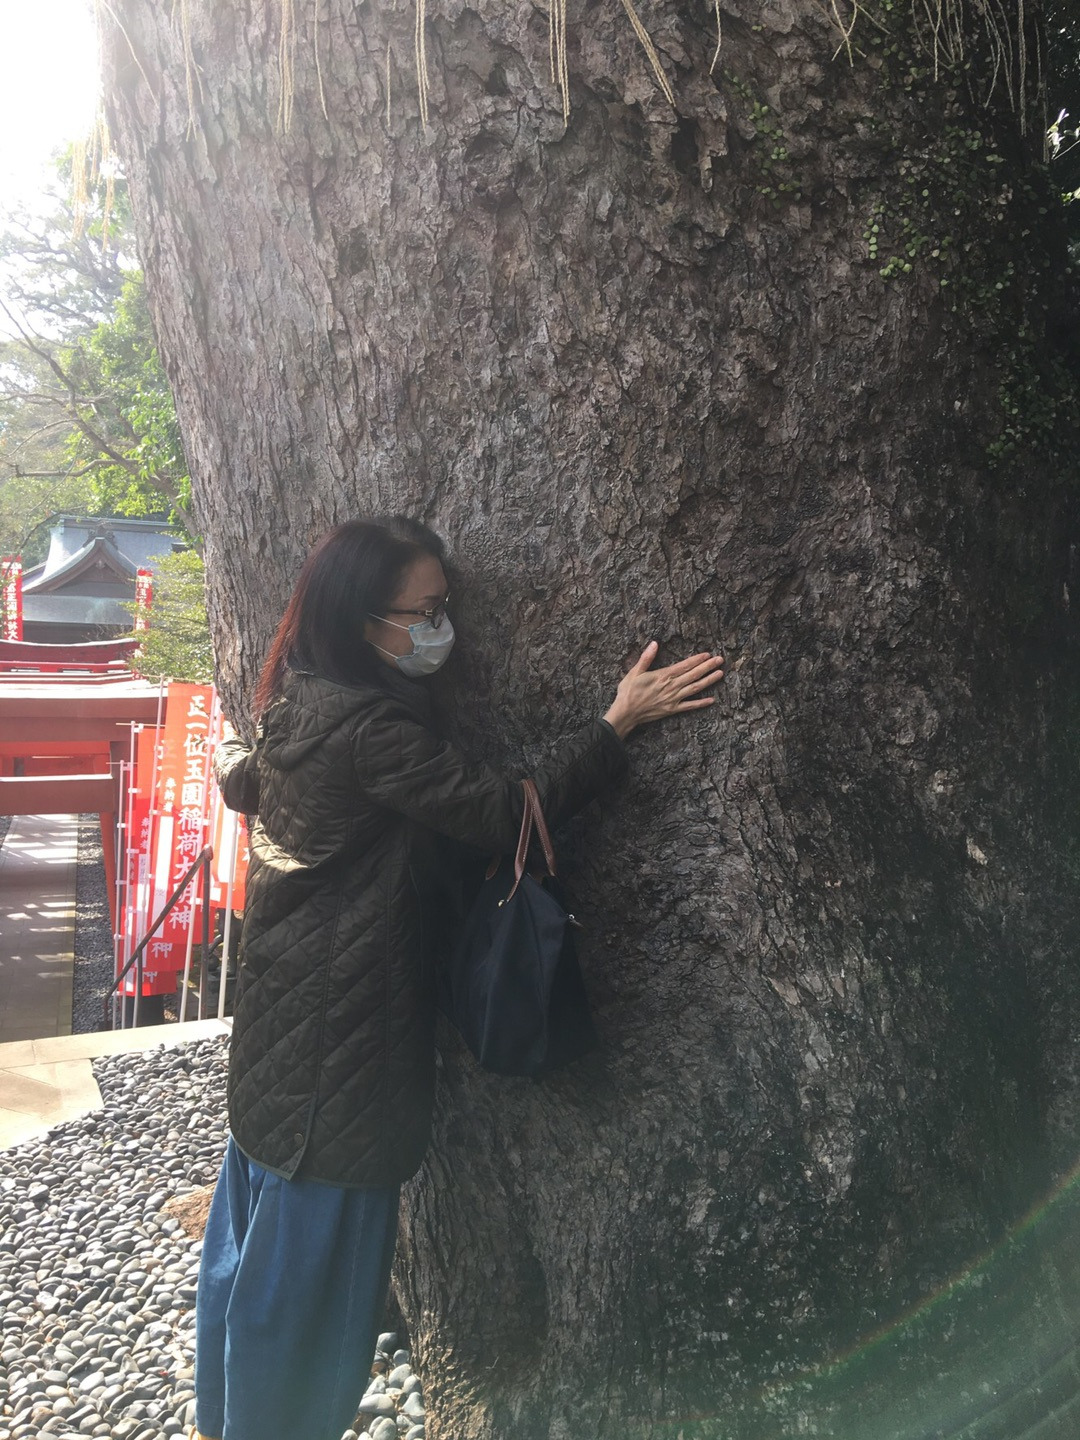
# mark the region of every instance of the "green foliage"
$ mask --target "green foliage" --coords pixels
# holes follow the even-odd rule
[[[931,0],[921,9],[904,0],[856,0],[844,48],[852,65],[872,64],[890,96],[879,112],[861,115],[858,128],[879,156],[878,172],[889,181],[872,185],[862,232],[866,257],[885,283],[935,283],[944,309],[976,332],[999,368],[998,433],[987,446],[987,457],[995,466],[1031,447],[1057,455],[1075,469],[1080,438],[1077,366],[1080,338],[1061,334],[1075,297],[1080,264],[1069,270],[1062,240],[1071,230],[1076,258],[1080,262],[1080,123],[1069,116],[1080,116],[1080,8],[1071,0],[1047,0],[1048,54],[1038,75],[1034,32],[1029,36],[1028,73],[1020,76],[1021,48],[1010,44],[1007,26],[1023,23],[1023,9],[1001,11],[999,30],[979,11],[948,0]],[[758,193],[777,207],[805,193],[782,116],[755,96],[743,78],[728,72],[725,85],[751,144],[747,163]],[[1041,153],[1044,106],[1053,121],[1047,155]],[[894,119],[898,103],[903,115],[901,147]]]
[[[897,167],[899,185],[874,201],[863,235],[870,260],[879,262],[881,278],[888,280],[913,273],[917,261],[929,266],[941,288],[955,287],[948,299],[951,308],[995,304],[1016,273],[1014,260],[1002,258],[1014,238],[1012,223],[1017,213],[1012,185],[999,168],[1006,164],[999,146],[971,120],[963,117],[954,91],[948,102],[945,122],[927,135],[922,145],[908,149]],[[882,124],[871,116],[867,128],[880,131]],[[1026,240],[1031,230],[1022,228],[1019,238]]]
[[[1073,0],[1046,0],[1046,24],[1048,51],[1047,71],[1047,115],[1050,122],[1051,166],[1055,182],[1067,205],[1066,218],[1075,255],[1080,249],[1080,10]]]
[[[56,480],[40,479],[24,480],[0,487],[0,555],[21,555],[25,569],[37,565],[46,559],[50,541],[49,518],[60,513],[86,513],[86,495],[80,481],[67,482],[62,476]]]
[[[156,351],[142,272],[136,271],[126,279],[109,318],[65,350],[61,361],[82,394],[104,397],[93,405],[93,424],[69,432],[67,456],[73,467],[85,468],[90,475],[93,503],[98,512],[132,516],[169,515],[182,524],[190,507],[190,487],[171,393]]]
[[[50,537],[44,518],[57,512],[86,513],[92,506],[88,478],[72,475],[63,455],[65,428],[54,424],[47,409],[26,398],[40,389],[41,377],[30,362],[34,360],[10,343],[0,345],[0,554],[21,554],[27,567],[45,559]]]
[[[756,97],[743,79],[730,71],[724,71],[724,78],[729,94],[742,101],[754,138],[753,168],[760,177],[755,191],[778,209],[785,201],[797,201],[803,198],[803,187],[790,153],[786,136],[780,119],[771,108]]]
[[[116,179],[111,199],[104,181],[91,193],[83,227],[78,227],[70,196],[70,157],[62,166],[53,212],[47,218],[15,217],[0,235],[0,258],[11,339],[0,343],[0,538],[13,549],[34,523],[59,510],[82,515],[168,516],[191,536],[190,488],[170,391],[157,356],[142,274],[134,266],[134,245],[126,186]],[[26,558],[37,560],[39,544]]]
[[[986,452],[995,465],[1032,447],[1059,456],[1074,467],[1080,430],[1075,345],[1059,333],[1058,317],[1069,308],[1064,296],[1075,291],[1077,276],[1064,243],[1068,222],[1056,156],[1070,145],[1063,118],[1044,157],[1036,127],[1027,129],[1001,86],[995,99],[972,51],[950,69],[951,88],[941,89],[940,77],[912,27],[907,7],[881,0],[870,45],[878,55],[883,81],[906,99],[917,138],[898,158],[890,124],[880,116],[865,116],[865,129],[882,151],[882,171],[896,180],[871,198],[863,231],[867,257],[885,282],[934,280],[945,308],[980,335],[999,368],[999,430]],[[1071,19],[1061,32],[1072,36],[1075,79],[1080,86],[1080,20]],[[1056,72],[1046,77],[1047,93],[1053,93]]]
[[[213,680],[213,654],[205,603],[203,562],[194,550],[184,550],[162,559],[155,567],[149,629],[143,635],[141,653],[133,665],[141,675],[156,680],[161,677],[203,683]]]
[[[759,165],[763,179],[758,192],[779,207],[784,197],[794,200],[801,199],[802,189],[793,169],[784,130],[769,106],[757,101],[752,101],[750,114],[759,150]]]

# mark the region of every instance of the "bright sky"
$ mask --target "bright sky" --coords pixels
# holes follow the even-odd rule
[[[75,140],[87,138],[93,124],[99,87],[97,49],[91,0],[0,0],[0,215],[19,203],[31,206],[51,175],[49,163],[52,153]]]

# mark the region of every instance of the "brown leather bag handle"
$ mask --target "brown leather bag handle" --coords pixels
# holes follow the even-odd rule
[[[528,792],[523,793],[523,809],[521,826],[515,853],[515,879],[518,884],[524,872],[524,867],[531,839],[533,817]],[[485,880],[491,880],[497,872],[502,856],[497,853],[492,856],[485,876]],[[517,884],[513,887],[516,891]]]
[[[511,896],[515,892],[524,875],[534,822],[534,816],[527,786],[529,782],[522,782],[524,791],[523,802],[523,817],[515,857],[515,884]]]
[[[554,877],[556,873],[554,850],[540,803],[537,787],[531,779],[522,780],[523,798],[523,816],[514,862],[515,878],[514,885],[502,904],[513,898],[525,874],[529,849],[534,827],[539,835],[549,875]],[[493,871],[489,870],[489,878]]]
[[[533,780],[527,779],[522,782],[527,799],[532,806],[534,827],[539,837],[547,866],[547,874],[554,879],[557,873],[555,853],[540,801],[537,786]]]

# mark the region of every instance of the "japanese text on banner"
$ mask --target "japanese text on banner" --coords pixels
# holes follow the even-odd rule
[[[22,580],[23,572],[21,556],[8,556],[0,559],[0,582],[2,586],[0,597],[2,604],[2,624],[0,624],[0,638],[7,640],[21,640],[23,636]]]
[[[206,840],[208,816],[208,749],[212,687],[176,682],[169,685],[161,760],[158,777],[156,833],[155,838],[150,924],[199,854]],[[183,967],[189,927],[193,919],[198,884],[196,879],[165,919],[150,945],[150,960],[154,970],[176,970]]]

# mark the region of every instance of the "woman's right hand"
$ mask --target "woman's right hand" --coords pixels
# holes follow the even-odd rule
[[[624,740],[638,725],[713,705],[716,697],[700,695],[704,691],[723,679],[723,657],[704,652],[657,670],[650,669],[658,650],[657,641],[649,643],[619,684],[615,700],[604,718]]]

